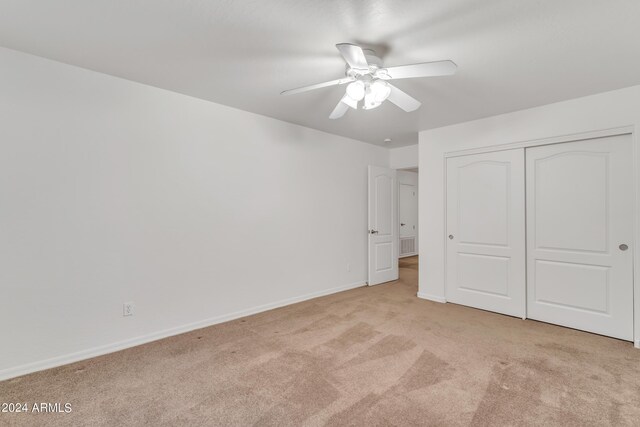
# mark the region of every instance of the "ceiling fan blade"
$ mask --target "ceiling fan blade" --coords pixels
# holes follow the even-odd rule
[[[335,45],[349,66],[353,69],[365,71],[369,71],[369,66],[363,51],[361,47],[353,44],[347,43],[343,43]]]
[[[411,112],[416,110],[421,106],[421,102],[412,97],[396,87],[390,84],[391,91],[388,100],[407,112]]]
[[[451,75],[455,73],[457,69],[457,66],[453,61],[446,60],[441,61],[399,66],[386,68],[386,74],[388,75],[387,79],[398,79],[424,77],[430,77]]]
[[[346,77],[348,78],[343,78],[321,83],[288,90],[281,92],[281,95],[291,95],[322,88],[332,86],[344,84],[356,80],[351,77]]]
[[[340,100],[332,112],[329,116],[329,119],[336,119],[340,118],[346,113],[350,106],[346,104]]]

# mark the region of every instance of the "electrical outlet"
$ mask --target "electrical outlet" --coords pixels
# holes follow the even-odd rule
[[[123,315],[124,317],[129,316],[133,316],[134,314],[134,309],[135,307],[133,302],[125,302],[123,305]]]

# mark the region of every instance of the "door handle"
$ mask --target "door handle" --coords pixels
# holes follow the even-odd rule
[[[406,224],[405,223],[401,223],[400,226],[405,226]]]
[[[370,230],[370,232],[369,230],[370,234],[378,234],[378,231],[376,230]]]
[[[626,251],[628,249],[628,245],[626,244],[621,244],[620,243],[619,248],[622,251]]]

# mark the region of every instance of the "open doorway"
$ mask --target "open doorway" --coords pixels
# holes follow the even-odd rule
[[[397,170],[398,192],[398,219],[399,259],[418,256],[418,168],[413,169],[401,170]]]
[[[411,169],[397,170],[398,194],[398,219],[399,277],[402,282],[408,285],[415,286],[417,291],[418,259],[418,177],[418,168]]]

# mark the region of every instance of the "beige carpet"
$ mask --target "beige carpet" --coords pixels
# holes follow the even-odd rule
[[[0,383],[0,402],[71,402],[71,414],[0,414],[0,425],[217,425],[222,426],[245,425],[547,425],[579,426],[598,425],[640,425],[640,353],[630,343],[532,321],[526,321],[451,304],[440,304],[417,299],[417,259],[413,258],[401,262],[401,281],[348,291],[271,311],[108,355]]]

